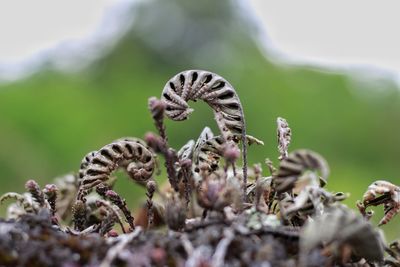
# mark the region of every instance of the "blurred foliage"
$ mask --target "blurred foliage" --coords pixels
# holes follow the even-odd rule
[[[385,81],[371,85],[373,90],[358,88],[350,75],[324,72],[304,66],[290,66],[269,61],[260,50],[254,38],[258,31],[257,27],[236,2],[207,0],[202,2],[178,0],[160,1],[132,6],[133,26],[120,39],[113,48],[82,71],[73,74],[59,72],[50,66],[44,68],[29,77],[12,83],[0,85],[0,175],[1,191],[22,191],[24,182],[31,177],[43,183],[51,181],[53,177],[72,171],[77,171],[82,157],[88,152],[97,149],[115,139],[124,136],[142,137],[146,132],[155,130],[147,109],[147,99],[151,96],[160,96],[164,83],[176,73],[185,69],[206,69],[217,73],[230,81],[238,92],[245,111],[248,133],[265,141],[265,147],[250,147],[250,163],[263,162],[266,157],[277,159],[275,120],[277,116],[286,117],[293,131],[293,140],[290,150],[306,147],[317,151],[326,157],[331,167],[331,174],[328,186],[330,190],[351,192],[351,196],[347,202],[352,208],[372,181],[383,178],[399,184],[398,167],[398,155],[400,151],[400,92],[392,82]],[[197,138],[203,127],[208,125],[216,129],[211,110],[204,103],[193,103],[195,111],[189,120],[182,123],[167,121],[167,129],[172,146],[178,148],[191,138]],[[118,181],[117,189],[130,201],[143,197],[138,188],[125,178]],[[383,227],[392,239],[399,231],[398,218],[393,223]]]

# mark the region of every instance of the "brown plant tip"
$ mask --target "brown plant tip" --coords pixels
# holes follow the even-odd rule
[[[134,221],[134,218],[131,213],[127,206],[125,199],[121,198],[115,191],[111,190],[107,190],[105,193],[105,197],[107,198],[115,205],[121,210],[125,217],[132,231],[133,230],[135,229]]]
[[[164,102],[160,100],[155,97],[151,97],[148,101],[149,109],[151,112],[153,118],[157,121],[162,120],[164,116],[164,113],[166,106]]]
[[[183,230],[185,226],[186,216],[186,211],[185,204],[179,197],[174,194],[172,197],[167,200],[165,207],[165,219],[167,224],[170,229],[175,231],[179,231]]]
[[[45,190],[43,190],[46,195],[52,195],[57,193],[58,191],[58,189],[56,185],[54,184],[47,184],[44,189]]]
[[[48,203],[49,203],[51,212],[53,216],[55,215],[56,211],[56,205],[58,189],[56,185],[54,184],[47,184],[43,190],[43,192]]]
[[[104,197],[106,197],[106,192],[110,190],[110,187],[107,185],[103,183],[102,183],[96,186],[96,192],[100,195]]]
[[[152,256],[150,256],[152,261],[155,266],[165,266],[166,264],[167,256],[168,256],[166,252],[163,248],[153,248],[150,254]]]
[[[272,159],[266,158],[265,161],[265,163],[267,166],[271,176],[275,174],[277,170],[276,168],[271,160]]]
[[[154,194],[154,193],[156,190],[157,185],[155,181],[148,181],[146,185],[147,189],[149,193]]]
[[[237,199],[240,199],[241,193],[238,189],[229,183],[224,179],[210,178],[202,181],[200,186],[197,190],[197,198],[198,204],[206,210],[212,210],[222,212],[224,208],[238,203]]]
[[[25,185],[25,187],[30,194],[31,194],[33,199],[42,207],[46,206],[45,205],[45,200],[44,195],[40,188],[40,187],[36,181],[32,180],[28,180]]]
[[[109,190],[105,192],[106,197],[107,197],[113,200],[119,199],[119,197],[117,193],[116,192],[112,190]]]
[[[159,136],[151,132],[147,132],[144,137],[144,139],[147,145],[153,149],[156,153],[162,153],[164,150],[165,152],[165,144],[162,138]]]
[[[232,142],[229,142],[225,144],[223,155],[227,162],[232,163],[234,163],[240,156],[240,151],[236,144]]]
[[[284,118],[278,117],[277,120],[277,131],[278,149],[280,154],[279,159],[280,160],[284,159],[284,158],[288,157],[288,148],[290,144],[291,140],[291,134],[292,136],[291,130],[287,122]]]
[[[33,190],[40,190],[40,188],[37,182],[36,181],[31,179],[32,180],[28,180],[25,184],[25,187],[28,191]]]
[[[254,176],[255,174],[256,179],[260,178],[262,172],[262,168],[260,163],[256,164],[254,164],[253,166],[254,172]]]
[[[118,237],[119,236],[118,232],[112,229],[113,230],[108,231],[107,236],[110,237]]]

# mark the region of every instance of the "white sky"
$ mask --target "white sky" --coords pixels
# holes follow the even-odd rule
[[[350,64],[355,65],[364,64],[372,66],[376,66],[395,71],[400,75],[400,2],[396,0],[369,1],[363,0],[336,0],[332,1],[310,0],[295,1],[283,0],[251,0],[252,7],[262,23],[273,46],[291,58],[299,61],[304,60],[318,63],[338,65]]]
[[[400,2],[393,0],[370,1],[362,0],[338,0],[332,1],[310,0],[295,1],[283,0],[242,0],[250,2],[269,38],[272,43],[272,47],[278,49],[280,53],[293,60],[331,64],[365,64],[395,71],[400,75]],[[93,32],[106,11],[115,3],[130,0],[37,0],[33,1],[11,0],[0,0],[0,64],[21,62],[38,52],[54,46],[65,40],[81,39]]]
[[[95,29],[104,13],[112,2],[118,2],[115,0],[71,0],[66,1],[54,0],[36,0],[32,1],[20,0],[0,0],[0,63],[9,62],[13,62],[22,60],[38,51],[51,47],[57,44],[62,40],[67,40],[80,39],[89,34]]]

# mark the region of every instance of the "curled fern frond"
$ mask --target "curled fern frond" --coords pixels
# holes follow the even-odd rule
[[[89,160],[85,169],[83,177],[79,180],[79,187],[77,199],[83,200],[86,194],[96,186],[101,183],[108,181],[112,172],[122,165],[125,167],[130,177],[136,181],[145,182],[151,178],[155,167],[155,161],[152,153],[145,147],[141,144],[133,141],[128,141],[122,140],[106,145],[89,158]]]
[[[329,167],[326,161],[322,156],[315,152],[310,150],[305,149],[301,149],[293,152],[289,154],[287,158],[285,158],[281,161],[278,169],[274,175],[274,180],[277,192],[280,193],[287,192],[293,189],[296,183],[303,173],[309,170],[315,172],[317,171],[320,172],[320,179],[322,184],[325,184],[329,173]]]
[[[207,103],[213,110],[217,124],[224,139],[231,139],[234,133],[238,133],[242,135],[243,170],[244,194],[247,181],[247,146],[245,120],[242,106],[239,97],[231,84],[226,80],[220,76],[211,72],[199,70],[188,70],[177,74],[167,82],[163,90],[161,99],[166,103],[165,112],[167,117],[173,120],[178,121],[186,120],[193,111],[188,104],[190,100],[195,101],[200,99]]]

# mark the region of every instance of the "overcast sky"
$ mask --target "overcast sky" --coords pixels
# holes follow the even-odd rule
[[[338,0],[332,1],[310,0],[295,1],[283,0],[249,0],[259,18],[272,46],[291,60],[339,65],[364,64],[394,71],[400,75],[400,18],[399,11],[400,5],[397,0],[368,1],[362,0]],[[0,64],[18,62],[26,59],[38,52],[52,47],[64,40],[74,40],[84,38],[95,30],[104,14],[113,4],[130,0],[70,0],[66,1],[46,0],[25,1],[19,0],[0,0]]]
[[[72,0],[65,1],[47,0],[23,1],[25,0],[0,0],[0,62],[10,62],[22,59],[42,49],[50,47],[62,40],[80,38],[90,33],[99,21],[107,5],[113,2],[112,0],[86,0],[82,1]]]

